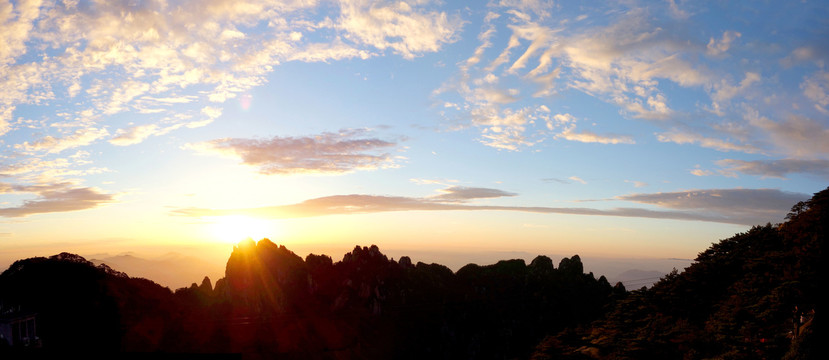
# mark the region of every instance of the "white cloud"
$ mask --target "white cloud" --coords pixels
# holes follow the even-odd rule
[[[577,118],[568,113],[563,114],[557,114],[550,118],[546,118],[547,129],[554,132],[559,131],[554,137],[572,141],[576,141],[586,143],[617,144],[634,144],[635,142],[630,136],[620,135],[599,135],[589,131],[575,131]]]
[[[222,113],[222,109],[217,107],[207,106],[203,108],[202,107],[201,113],[212,119],[218,118]]]
[[[728,51],[732,43],[737,39],[743,35],[739,32],[731,31],[725,31],[722,36],[718,41],[711,37],[707,47],[707,53],[714,56],[719,55]]]
[[[46,183],[72,183],[74,184],[82,182],[78,177],[80,177],[91,174],[98,174],[111,171],[108,168],[96,167],[90,159],[90,153],[82,150],[65,157],[58,157],[46,160],[33,156],[26,157],[25,160],[7,164],[0,165],[0,177],[16,179],[24,183],[35,183],[39,184]]]
[[[8,106],[4,107],[0,106],[0,136],[4,135],[11,130],[11,124],[12,114],[15,109],[16,108],[12,106]]]
[[[498,107],[492,106],[473,109],[470,113],[473,119],[473,124],[483,128],[481,138],[481,142],[485,145],[500,149],[511,150],[515,151],[521,147],[534,145],[534,141],[524,135],[525,128],[530,119],[530,109],[521,109],[514,111],[508,108],[501,111]]]
[[[705,170],[697,168],[690,171],[691,174],[693,175],[702,177],[703,176],[710,176],[715,174],[713,172],[709,170]]]
[[[296,60],[306,62],[323,62],[332,61],[355,58],[367,59],[373,55],[370,52],[344,43],[338,39],[338,40],[331,43],[315,43],[307,45],[288,57],[287,60]]]
[[[630,136],[616,135],[600,135],[587,131],[575,132],[571,129],[567,129],[555,137],[573,141],[588,143],[615,144],[635,144],[635,141]]]
[[[0,41],[0,66],[9,64],[17,57],[26,52],[26,42],[34,25],[34,21],[40,16],[40,8],[43,1],[37,0],[23,0],[15,3],[3,2],[0,6]]]
[[[722,80],[716,87],[715,91],[712,95],[712,99],[719,102],[726,101],[743,92],[754,84],[760,82],[761,78],[759,74],[752,72],[746,72],[745,77],[738,86],[729,85],[726,80]]]
[[[121,84],[119,88],[114,90],[109,101],[104,110],[104,114],[111,115],[124,110],[124,106],[135,98],[147,92],[150,88],[150,84],[144,82],[134,81],[128,81]]]
[[[587,184],[587,182],[579,177],[576,176],[572,176],[567,179],[569,179],[576,182],[583,184]]]
[[[484,71],[488,72],[492,72],[499,67],[505,63],[509,61],[510,54],[512,49],[518,47],[520,43],[519,37],[514,33],[510,38],[508,44],[504,50],[485,68],[484,67]]]
[[[674,112],[667,106],[665,97],[659,93],[654,96],[648,96],[646,100],[634,99],[621,95],[615,98],[616,103],[621,106],[624,111],[635,118],[654,120],[665,120]]]
[[[801,83],[800,87],[803,91],[804,95],[815,103],[814,105],[817,110],[826,115],[829,115],[829,110],[827,110],[827,106],[829,106],[829,72],[821,71],[806,79]]]
[[[821,38],[821,41],[819,45],[809,46],[802,46],[794,49],[788,56],[781,60],[781,64],[787,67],[789,67],[806,62],[813,62],[819,68],[825,68],[825,60],[828,53],[829,55],[829,50],[824,45]]]
[[[60,153],[65,150],[88,145],[96,140],[101,139],[109,135],[108,131],[103,128],[86,128],[76,130],[73,134],[63,137],[46,136],[38,140],[15,145],[16,149],[32,152],[42,152],[50,154]]]
[[[527,66],[527,63],[539,52],[550,47],[553,43],[553,36],[556,31],[533,23],[529,23],[522,26],[515,25],[511,26],[514,35],[519,39],[529,40],[530,43],[524,53],[520,55],[506,71],[507,73],[516,74]],[[551,64],[550,53],[542,54],[539,60],[539,65],[534,69],[528,73],[528,76],[534,77],[545,73]]]
[[[557,121],[560,124],[568,124],[572,123],[576,121],[576,118],[570,114],[568,113],[564,113],[566,114],[558,114],[554,115],[553,119]]]
[[[414,7],[404,2],[385,4],[359,0],[341,2],[341,14],[336,27],[344,31],[346,37],[381,50],[389,48],[407,59],[411,59],[421,53],[437,51],[445,44],[457,41],[457,34],[463,24],[460,16],[450,16],[444,12],[430,11]]]
[[[493,88],[477,88],[470,98],[475,100],[477,102],[487,104],[507,104],[515,102],[519,99],[509,91],[510,90]]]
[[[486,25],[486,29],[477,36],[481,43],[475,50],[472,55],[459,65],[460,68],[463,73],[467,73],[471,67],[477,65],[481,60],[486,50],[487,49],[492,46],[491,38],[496,32],[495,28],[491,23],[491,21],[499,16],[496,13],[489,12],[485,21]]]
[[[125,146],[137,144],[142,142],[147,138],[157,133],[159,129],[158,125],[152,124],[136,126],[118,130],[115,137],[109,140],[111,144],[119,146]]]

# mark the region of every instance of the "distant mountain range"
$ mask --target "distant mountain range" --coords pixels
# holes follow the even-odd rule
[[[642,287],[650,287],[668,273],[652,270],[629,269],[612,278],[615,281],[622,282],[627,289],[638,289]]]
[[[198,282],[206,275],[217,278],[224,273],[224,265],[212,263],[193,256],[187,256],[177,253],[169,253],[157,258],[148,259],[129,254],[123,254],[89,259],[94,265],[105,264],[114,269],[130,274],[130,276],[146,278],[173,289],[188,287],[194,282]]]

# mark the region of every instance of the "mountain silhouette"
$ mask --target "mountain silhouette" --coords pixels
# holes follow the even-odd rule
[[[45,258],[34,258],[17,261],[0,276],[0,299],[5,313],[37,313],[37,330],[43,351],[90,353],[99,352],[228,353],[252,354],[258,357],[307,358],[397,358],[450,357],[483,358],[528,355],[529,351],[545,334],[595,318],[610,300],[614,290],[604,278],[578,272],[582,268],[578,255],[563,259],[557,270],[548,257],[540,256],[527,266],[523,260],[508,260],[485,266],[470,264],[455,273],[440,264],[413,263],[407,256],[395,262],[382,254],[377,246],[357,247],[335,263],[329,256],[309,254],[304,260],[286,248],[265,239],[258,242],[246,241],[235,247],[227,263],[226,276],[213,285],[209,278],[174,291],[142,278],[132,278],[105,265],[96,265],[79,256],[65,253]]]
[[[415,262],[406,255],[395,261],[383,254],[377,246],[357,246],[337,261],[326,255],[310,254],[304,258],[267,239],[246,241],[235,246],[227,262],[224,277],[214,282],[207,276],[175,291],[68,253],[17,261],[0,275],[0,354],[145,354],[220,354],[255,359],[342,359],[439,358],[490,359],[515,358],[550,359],[591,359],[758,358],[815,359],[822,355],[816,342],[823,336],[819,306],[826,302],[819,285],[826,276],[823,255],[826,236],[828,188],[794,207],[785,224],[758,226],[703,250],[688,269],[667,274],[650,288],[627,291],[622,283],[611,285],[605,277],[586,273],[579,255],[564,258],[557,264],[542,254],[527,264],[523,259],[503,260],[491,265],[468,264],[454,272],[444,265]]]

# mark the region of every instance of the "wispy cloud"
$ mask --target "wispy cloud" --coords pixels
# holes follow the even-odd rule
[[[464,23],[459,14],[439,9],[436,3],[369,2],[358,0],[337,1],[323,6],[315,1],[214,0],[207,2],[170,5],[165,2],[104,2],[89,6],[73,1],[50,3],[31,1],[7,3],[0,12],[0,134],[13,134],[4,141],[15,149],[42,158],[72,148],[89,146],[107,140],[114,145],[134,145],[152,136],[162,136],[173,130],[203,127],[221,116],[223,104],[266,82],[266,76],[284,61],[314,62],[393,55],[411,59],[435,51],[457,40]],[[45,110],[45,119],[36,130],[40,139],[30,140],[14,122],[32,107]],[[130,112],[132,125],[125,127],[113,119],[126,112]],[[193,114],[193,120],[172,122],[164,120],[183,113]]]
[[[369,131],[363,130],[346,129],[336,133],[323,133],[315,136],[297,137],[282,137],[276,136],[269,139],[223,138],[200,143],[188,144],[184,147],[204,153],[212,153],[239,158],[243,164],[256,167],[261,174],[300,174],[304,173],[337,174],[360,170],[396,167],[395,158],[385,150],[397,146],[397,143],[376,138],[366,137]]]
[[[616,107],[622,116],[633,121],[644,120],[660,128],[658,140],[726,151],[783,155],[793,157],[826,155],[829,151],[820,146],[807,152],[804,144],[815,144],[816,137],[826,137],[827,128],[816,115],[829,115],[829,77],[824,69],[826,46],[819,44],[802,45],[790,53],[788,65],[812,60],[819,70],[804,77],[800,87],[802,93],[784,97],[773,84],[780,75],[777,61],[745,53],[757,44],[755,34],[726,28],[715,29],[713,35],[700,36],[685,30],[699,21],[693,4],[671,0],[642,7],[632,3],[620,3],[590,14],[608,21],[589,24],[571,16],[555,22],[517,2],[506,1],[490,7],[491,11],[505,10],[493,16],[487,15],[479,33],[479,45],[467,59],[458,63],[458,75],[434,92],[440,103],[450,102],[457,105],[441,112],[446,118],[480,129],[483,144],[500,149],[525,150],[548,139],[557,139],[607,144],[633,144],[634,136],[609,134],[572,128],[542,128],[549,118],[534,110],[554,96],[575,90]],[[719,128],[724,122],[749,130],[749,136],[735,137]],[[746,103],[758,105],[764,115],[744,116]],[[734,66],[736,56],[754,56],[754,65]],[[698,97],[697,103],[691,106],[678,94]],[[657,15],[667,14],[677,20],[666,22]],[[525,90],[533,86],[539,89],[535,92]],[[810,132],[799,131],[808,127]]]
[[[110,139],[110,143],[114,145],[125,146],[140,143],[150,136],[155,134],[159,129],[158,125],[152,124],[136,126],[119,130],[114,138]]]
[[[744,92],[753,85],[761,81],[761,76],[757,73],[751,72],[747,72],[744,78],[739,85],[731,85],[724,80],[721,80],[720,84],[715,85],[716,90],[711,96],[714,101],[719,102],[726,101]]]
[[[433,10],[427,10],[415,7],[405,2],[376,3],[357,0],[350,0],[341,2],[340,11],[341,15],[334,27],[342,30],[346,33],[346,37],[381,50],[388,48],[410,60],[420,53],[436,51],[445,44],[457,41],[457,35],[463,23],[459,16]]]
[[[705,44],[690,47],[671,36],[668,32],[649,23],[646,10],[632,9],[621,13],[618,22],[599,28],[585,28],[575,23],[563,22],[558,26],[540,22],[541,17],[514,10],[507,11],[509,23],[500,17],[487,17],[479,37],[481,44],[467,60],[459,64],[460,76],[437,91],[438,96],[454,90],[466,101],[459,108],[468,115],[472,125],[481,128],[485,145],[513,150],[531,146],[550,137],[576,141],[609,144],[634,144],[632,137],[623,135],[601,135],[588,131],[577,131],[572,128],[562,129],[547,129],[553,134],[545,134],[535,126],[545,119],[544,115],[533,111],[549,96],[561,89],[576,89],[618,106],[620,112],[634,118],[653,120],[666,120],[675,114],[666,95],[658,86],[660,80],[667,80],[684,87],[709,88],[715,78],[706,68],[689,61],[700,54]],[[506,81],[521,82],[539,87],[538,91],[529,96],[512,92],[499,83],[476,81],[502,70]],[[510,35],[508,42],[501,49],[494,48],[492,37],[503,29],[495,21],[507,23],[506,28]],[[480,68],[472,66],[482,62],[489,49],[497,50],[487,65]],[[711,46],[725,49],[733,37],[729,32],[725,39]],[[505,125],[492,124],[508,118],[513,119]],[[506,1],[501,6],[515,5]]]
[[[79,129],[68,135],[63,137],[46,136],[40,139],[30,142],[26,141],[21,144],[16,144],[14,149],[30,152],[41,152],[49,154],[55,154],[70,149],[85,146],[97,140],[105,137],[109,135],[108,131],[103,128],[87,128],[83,129]]]
[[[679,7],[675,0],[666,0],[669,6],[670,13],[673,18],[683,20],[687,19],[690,15],[691,14],[687,11]]]

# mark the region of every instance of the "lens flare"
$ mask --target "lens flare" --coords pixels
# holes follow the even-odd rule
[[[252,95],[248,94],[242,94],[239,99],[239,103],[242,109],[243,110],[247,111],[251,107],[252,101]]]
[[[222,216],[213,218],[209,231],[214,238],[219,241],[231,243],[236,243],[247,238],[258,240],[265,238],[273,239],[277,235],[274,227],[270,221],[262,219],[238,215],[230,215],[228,216]]]

